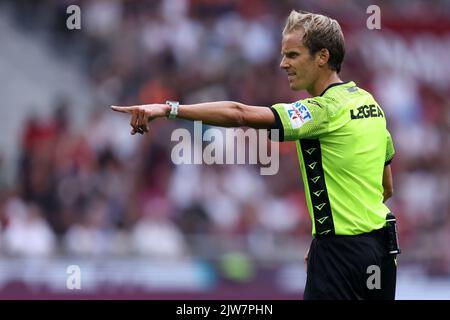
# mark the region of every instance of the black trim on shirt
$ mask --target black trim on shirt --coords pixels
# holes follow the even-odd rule
[[[389,160],[385,162],[385,166],[390,165],[392,161],[392,159]]]
[[[346,84],[352,81],[347,81],[345,82],[340,82],[331,84],[319,95],[322,96],[323,96],[327,90],[333,87],[340,85]]]
[[[284,130],[282,122],[278,113],[273,107],[270,108],[274,115],[275,119],[275,123],[273,127],[270,129],[278,129],[279,131],[279,142],[283,142],[284,140]],[[271,130],[268,130],[268,134],[270,140],[271,138]]]
[[[315,226],[315,237],[321,237],[331,236],[335,235],[335,230],[331,207],[325,180],[325,176],[322,164],[321,144],[319,139],[300,139],[301,153],[302,151],[306,177],[309,189],[309,195],[313,212],[313,222]]]

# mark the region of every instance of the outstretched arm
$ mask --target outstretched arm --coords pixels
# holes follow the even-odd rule
[[[206,124],[225,127],[239,127],[246,126],[259,129],[267,129],[272,127],[275,123],[275,118],[270,108],[265,107],[251,106],[236,102],[230,101],[223,101],[219,102],[212,102],[189,105],[179,105],[177,118],[195,121],[201,121]],[[160,117],[167,117],[171,108],[166,104],[150,104],[148,105],[138,105],[125,107],[111,106],[114,111],[122,112],[131,114],[131,119],[130,124],[133,128],[131,134],[148,132],[148,122]]]

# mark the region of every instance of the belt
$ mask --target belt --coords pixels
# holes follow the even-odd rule
[[[338,235],[334,234],[318,235],[319,234],[314,235],[314,238],[319,239],[342,238],[353,237],[364,237],[366,236],[371,237],[375,236],[375,237],[379,236],[382,237],[386,236],[386,229],[384,226],[383,228],[374,230],[370,232],[352,235]]]

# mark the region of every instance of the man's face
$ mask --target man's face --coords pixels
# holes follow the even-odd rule
[[[280,67],[286,71],[288,75],[288,79],[291,90],[306,90],[310,89],[318,77],[319,68],[314,57],[310,54],[308,49],[303,45],[302,40],[304,34],[304,30],[297,30],[283,36],[281,52],[282,58],[280,65]]]

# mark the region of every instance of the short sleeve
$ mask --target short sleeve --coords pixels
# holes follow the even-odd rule
[[[329,124],[329,114],[326,108],[325,108],[317,102],[311,99],[307,99],[288,104],[282,103],[276,104],[271,107],[275,115],[276,123],[276,128],[281,131],[280,141],[291,141],[303,138],[314,138],[328,132]]]
[[[394,156],[395,152],[395,150],[391,135],[387,129],[386,131],[387,137],[386,154],[385,161],[385,165],[389,165],[391,162]]]

